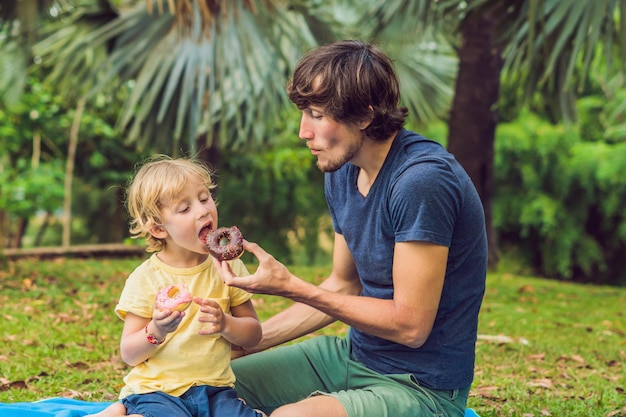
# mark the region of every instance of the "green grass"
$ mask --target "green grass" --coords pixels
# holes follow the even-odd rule
[[[468,404],[482,416],[560,416],[611,417],[626,416],[626,326],[625,321],[626,289],[572,284],[507,274],[490,274],[479,326],[480,339],[477,346],[476,376]],[[17,262],[3,262],[0,270],[0,402],[20,402],[60,396],[92,401],[111,401],[115,399],[128,369],[119,359],[119,339],[123,324],[112,312],[128,273],[138,264],[138,260],[86,260],[64,259],[55,261],[24,260]],[[287,300],[269,296],[255,296],[254,301],[260,317],[264,319],[291,304]],[[328,272],[327,268],[294,267],[295,273],[313,282],[319,282]],[[344,333],[347,327],[338,322],[324,333]]]

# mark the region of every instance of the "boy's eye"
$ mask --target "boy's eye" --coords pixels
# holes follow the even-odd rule
[[[183,213],[188,211],[189,210],[189,206],[183,206],[178,209],[179,214],[180,213]]]

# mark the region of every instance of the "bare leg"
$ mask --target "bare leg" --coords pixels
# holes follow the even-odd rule
[[[124,405],[120,402],[115,402],[100,412],[98,413],[89,415],[84,417],[119,417],[126,416],[126,409]],[[138,414],[133,414],[129,416],[136,417],[144,417]]]
[[[314,417],[318,416],[333,417],[347,417],[346,412],[339,400],[333,397],[324,395],[320,395],[318,396],[310,397],[295,403],[285,405],[280,407],[273,412],[270,417]]]

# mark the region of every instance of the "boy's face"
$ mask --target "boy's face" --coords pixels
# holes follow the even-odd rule
[[[199,181],[189,181],[177,198],[162,208],[163,223],[160,227],[167,234],[162,238],[166,239],[166,250],[180,249],[203,254],[209,253],[206,247],[206,237],[209,231],[217,228],[218,220],[217,208],[209,189]]]
[[[346,163],[354,160],[358,155],[363,143],[364,134],[360,127],[356,125],[341,123],[336,121],[328,116],[321,107],[311,106],[302,111],[302,116],[300,126],[299,137],[307,142],[306,145],[317,158],[317,165],[320,170],[324,172],[334,172]]]

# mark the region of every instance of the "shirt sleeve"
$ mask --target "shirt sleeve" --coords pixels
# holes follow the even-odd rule
[[[417,241],[425,241],[449,247],[451,243],[454,227],[460,206],[461,193],[458,179],[446,163],[440,162],[415,164],[402,171],[391,188],[391,194],[389,198],[389,206],[396,242]]]
[[[152,317],[154,301],[156,294],[156,289],[146,270],[148,260],[129,275],[121,294],[117,305],[114,310],[120,319],[125,320],[127,313],[130,312],[141,317],[149,318]]]

